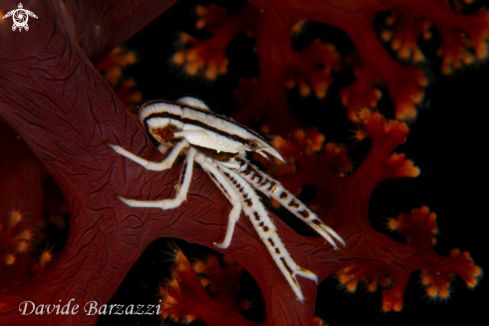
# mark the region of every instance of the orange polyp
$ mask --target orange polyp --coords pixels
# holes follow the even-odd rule
[[[413,62],[419,63],[425,60],[425,57],[418,47],[416,45],[416,47],[413,51]]]
[[[239,309],[243,311],[249,311],[252,307],[253,309],[252,303],[253,302],[247,299],[243,299],[238,305]]]
[[[450,291],[448,286],[446,287],[444,287],[440,288],[438,296],[441,298],[439,299],[448,299],[450,295]]]
[[[396,17],[393,15],[391,15],[387,17],[385,21],[387,25],[391,26],[395,24],[397,21]]]
[[[192,266],[196,273],[205,274],[206,274],[207,270],[207,268],[205,264],[200,260],[195,260],[197,261],[193,262]]]
[[[386,42],[390,41],[393,37],[394,34],[393,33],[391,30],[383,30],[381,33],[381,39],[385,42]]]
[[[398,312],[402,310],[403,306],[403,301],[401,300],[399,301],[397,301],[394,306],[393,309],[396,312]]]
[[[433,279],[428,275],[423,272],[421,275],[421,282],[422,284],[427,286],[428,285],[432,283],[433,281]]]
[[[300,141],[304,140],[305,136],[305,132],[301,129],[297,129],[299,130],[294,131],[293,136],[293,138],[296,138],[294,139]]]
[[[29,243],[27,241],[23,240],[18,242],[16,250],[20,253],[24,253],[28,251],[29,249]]]
[[[207,8],[205,6],[201,5],[197,5],[196,8],[196,14],[201,17],[205,15],[206,15],[207,11]]]
[[[424,90],[417,90],[409,96],[414,103],[418,103],[423,99],[424,95]]]
[[[205,71],[205,77],[210,80],[215,80],[217,77],[217,66],[215,63],[211,62],[210,62],[207,69]]]
[[[28,230],[23,230],[23,231],[15,236],[15,239],[18,241],[24,240],[28,241],[33,239],[33,236],[32,231]]]
[[[348,292],[355,292],[356,289],[358,284],[358,280],[357,278],[353,278],[348,282],[346,283],[345,287]]]
[[[390,218],[388,221],[388,226],[389,230],[393,231],[399,228],[400,224],[398,220],[394,218]]]
[[[304,20],[300,20],[293,25],[291,30],[292,34],[297,34],[301,32],[305,21]]]
[[[376,280],[372,280],[369,284],[368,282],[367,288],[369,292],[375,292],[377,290],[378,286],[378,282]]]
[[[197,63],[193,62],[188,62],[186,66],[186,72],[191,76],[193,76],[197,74],[199,67],[199,65]]]
[[[12,211],[9,215],[9,217],[10,227],[14,226],[19,222],[22,220],[22,213],[21,215],[20,211]]]
[[[410,120],[415,118],[417,114],[417,111],[415,105],[409,102],[406,102],[402,103],[398,103],[398,105],[396,105],[396,119],[401,120]]]
[[[338,279],[341,284],[347,284],[350,280],[351,282],[352,276],[352,275],[344,273],[343,275],[343,273],[338,275]]]
[[[327,91],[329,85],[325,81],[321,81],[314,87],[315,95],[316,97],[320,99],[324,99],[326,97]]]
[[[197,20],[195,25],[196,29],[201,29],[205,28],[206,24],[206,20],[202,18],[202,19]]]
[[[7,253],[4,257],[4,259],[3,259],[5,264],[10,266],[14,264],[16,260],[16,257],[12,254]]]
[[[435,285],[430,285],[426,290],[426,294],[431,297],[434,298],[438,296],[438,287]]]
[[[184,51],[179,51],[174,54],[172,58],[174,63],[178,65],[182,65],[185,61],[185,55]]]
[[[48,250],[44,250],[42,254],[41,253],[40,263],[42,267],[44,267],[48,264],[53,260],[53,256],[51,253],[51,252],[53,248],[52,248]]]
[[[398,38],[394,38],[391,43],[391,49],[395,51],[399,50],[400,49],[402,44],[400,39]]]
[[[298,81],[299,91],[300,95],[304,97],[308,96],[309,95],[311,90],[310,89],[309,85],[308,85],[303,81]]]

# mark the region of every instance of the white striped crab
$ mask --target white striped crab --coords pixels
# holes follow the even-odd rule
[[[255,190],[259,190],[265,195],[274,199],[316,231],[337,250],[335,239],[345,246],[344,241],[336,232],[323,222],[304,204],[284,188],[280,183],[261,171],[246,159],[245,151],[255,151],[266,158],[270,155],[283,162],[281,155],[260,136],[247,128],[226,117],[214,113],[201,101],[193,97],[184,97],[174,102],[160,100],[147,102],[141,108],[139,112],[140,121],[150,134],[165,147],[172,148],[162,162],[151,162],[139,157],[116,145],[110,145],[117,153],[141,165],[147,170],[160,171],[170,169],[179,155],[184,154],[185,158],[175,198],[151,201],[144,201],[120,197],[118,198],[130,207],[153,207],[165,210],[179,207],[186,199],[195,162],[199,164],[223,193],[233,207],[230,213],[227,230],[223,242],[213,244],[220,248],[227,248],[231,242],[235,226],[242,210],[249,219],[299,300],[304,300],[296,275],[317,281],[317,277],[314,273],[297,265],[288,252],[278,234],[277,230]]]

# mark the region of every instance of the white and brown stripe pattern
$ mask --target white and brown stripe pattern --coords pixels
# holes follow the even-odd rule
[[[180,154],[186,155],[179,181],[175,198],[151,201],[143,201],[118,197],[130,207],[156,207],[164,210],[178,207],[186,200],[195,161],[201,166],[233,206],[229,216],[227,231],[222,243],[213,243],[220,248],[226,248],[230,245],[236,224],[242,211],[248,216],[258,234],[294,292],[301,301],[304,299],[297,279],[298,275],[318,282],[315,274],[297,265],[288,252],[277,233],[277,230],[254,188],[273,198],[315,230],[337,249],[334,238],[345,245],[340,236],[324,223],[304,204],[297,199],[278,182],[256,168],[245,157],[246,151],[255,151],[267,158],[267,154],[283,161],[279,153],[257,134],[229,119],[211,112],[203,102],[195,98],[185,97],[175,102],[159,101],[148,102],[142,106],[139,115],[142,124],[165,148],[172,148],[162,162],[150,162],[116,145],[110,145],[115,152],[139,164],[148,170],[161,171],[171,168]]]
[[[185,101],[169,102],[160,100],[147,102],[140,108],[139,117],[141,122],[153,136],[160,130],[166,127],[174,127],[180,131],[174,133],[175,138],[185,138],[190,144],[223,152],[237,154],[246,151],[255,151],[267,158],[267,154],[271,155],[282,161],[284,160],[279,153],[272,147],[259,135],[229,118],[211,112],[204,106],[196,106],[197,101],[192,102],[193,107],[189,106],[189,101]]]
[[[303,268],[296,264],[285,247],[278,234],[274,224],[260,199],[251,186],[236,172],[224,167],[217,163],[217,167],[229,181],[241,199],[241,205],[244,212],[249,218],[252,224],[274,260],[298,298],[302,301],[304,300],[299,284],[296,278],[297,275],[310,279],[316,282],[318,281],[317,276],[309,270]]]
[[[307,224],[322,236],[338,251],[338,247],[332,237],[333,237],[344,246],[346,245],[343,239],[330,227],[323,222],[304,204],[283,187],[280,182],[274,179],[262,172],[255,166],[243,159],[238,158],[234,160],[241,165],[238,171],[253,187],[276,200],[284,207]]]

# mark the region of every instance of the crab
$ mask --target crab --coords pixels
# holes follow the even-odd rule
[[[275,262],[299,300],[304,301],[301,289],[296,277],[300,276],[318,282],[317,276],[313,272],[301,267],[293,260],[279,236],[277,230],[256,190],[274,199],[318,233],[337,250],[335,239],[345,247],[345,242],[333,229],[323,222],[303,203],[283,187],[278,181],[261,171],[246,158],[246,152],[255,152],[266,158],[272,157],[284,163],[282,156],[261,136],[249,129],[226,117],[212,112],[204,102],[195,97],[185,96],[173,102],[162,100],[149,101],[141,106],[139,113],[140,122],[153,137],[160,143],[159,150],[164,153],[170,150],[162,162],[150,162],[116,145],[109,144],[115,152],[139,164],[148,170],[163,171],[172,167],[178,156],[185,155],[184,161],[175,197],[170,199],[147,201],[117,197],[124,203],[133,208],[158,208],[165,210],[177,208],[185,202],[190,184],[195,163],[199,164],[221,191],[233,207],[230,212],[226,233],[222,242],[214,242],[215,247],[225,249],[230,245],[236,224],[242,211],[247,216]]]

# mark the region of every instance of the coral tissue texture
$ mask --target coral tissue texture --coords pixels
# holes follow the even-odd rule
[[[148,160],[159,161],[162,156],[94,67],[114,48],[171,6],[174,1],[46,1],[24,1],[24,8],[33,12],[40,18],[29,20],[30,31],[13,33],[7,20],[0,21],[0,148],[7,155],[1,158],[0,203],[2,246],[9,250],[0,269],[0,323],[14,325],[91,325],[97,322],[98,315],[87,315],[82,309],[76,314],[20,315],[19,304],[27,300],[40,304],[74,303],[83,307],[89,300],[104,304],[108,302],[131,267],[148,245],[160,237],[175,237],[210,247],[224,236],[231,207],[209,178],[197,168],[194,174],[187,202],[175,210],[133,209],[120,202],[116,196],[144,199],[171,198],[176,190],[172,187],[179,179],[180,166],[165,172],[150,172],[114,153],[107,143],[116,144]],[[430,296],[446,296],[452,274],[457,274],[472,288],[477,282],[480,271],[467,253],[454,250],[450,257],[439,256],[432,247],[436,230],[435,215],[423,206],[389,221],[389,227],[406,237],[406,245],[370,228],[367,214],[370,194],[379,183],[388,179],[418,176],[419,169],[403,153],[393,153],[396,147],[404,143],[409,132],[407,124],[387,120],[375,111],[350,109],[349,117],[357,122],[356,140],[371,139],[372,146],[364,162],[351,174],[352,165],[341,145],[328,144],[323,148],[321,135],[298,132],[287,138],[276,138],[274,144],[287,159],[295,157],[298,172],[287,178],[288,171],[280,171],[283,184],[293,191],[306,182],[318,189],[318,216],[334,228],[348,244],[346,248],[335,251],[318,237],[301,237],[271,213],[280,235],[297,264],[316,273],[320,281],[336,272],[347,289],[354,289],[360,281],[374,289],[378,286],[390,286],[383,293],[382,310],[399,311],[403,306],[403,296],[410,273],[423,269],[422,281]],[[299,302],[253,229],[243,216],[236,228],[231,246],[222,252],[254,276],[262,292],[266,307],[266,325],[312,325],[317,284],[299,279],[305,302]],[[30,264],[13,254],[25,251],[31,242],[31,235],[20,230],[35,227],[43,195],[40,185],[49,173],[64,193],[70,213],[70,231],[66,246],[48,269],[40,262],[33,275],[21,274],[22,266]],[[313,12],[330,12],[328,17],[348,32],[360,51],[370,51],[362,57],[373,59],[378,51],[365,42],[368,38],[352,31],[374,32],[362,29],[367,16],[358,14],[363,11],[369,14],[389,8],[387,1],[343,2],[325,1],[306,18],[323,20]],[[288,80],[283,67],[271,66],[274,71],[267,71],[261,65],[262,82],[281,87],[268,90],[270,104],[265,102],[265,94],[260,94],[255,103],[267,104],[272,110],[268,121],[277,116],[275,130],[283,135],[280,125],[299,125],[287,110],[284,83]],[[252,325],[227,300],[207,299],[205,291],[199,291],[200,299],[195,311],[183,312],[187,315],[196,315],[211,325]],[[274,1],[267,2],[251,1],[244,10],[251,10],[250,17],[261,12],[255,10],[265,6],[268,19],[260,19],[259,31],[275,31],[284,24],[290,29],[296,21],[293,14],[312,4],[289,1],[283,12],[271,10],[271,6],[281,7]],[[188,272],[183,283],[173,288],[184,303],[194,299],[187,284],[198,284],[194,274]],[[0,12],[5,13],[17,7],[17,2],[1,1]],[[408,106],[398,105],[397,114],[413,114],[411,101]],[[243,121],[257,112],[245,107],[241,117]],[[349,108],[357,91],[352,90],[344,102]],[[375,66],[366,72],[368,79],[379,79],[371,71],[380,72]],[[358,91],[365,95],[376,95],[369,80],[370,92]],[[257,39],[258,49],[267,41],[264,36]],[[410,92],[402,94],[416,100],[419,96]],[[315,90],[320,97],[326,89],[322,86]],[[406,80],[401,72],[399,80],[413,81],[412,73]],[[347,25],[338,13],[350,17]],[[419,1],[413,1],[412,11],[419,7]],[[391,0],[393,4],[403,7],[402,2]],[[279,107],[284,108],[283,114],[276,114]],[[181,258],[181,264],[188,265],[186,258]],[[283,52],[269,53],[271,58]],[[289,38],[282,34],[268,36]]]

